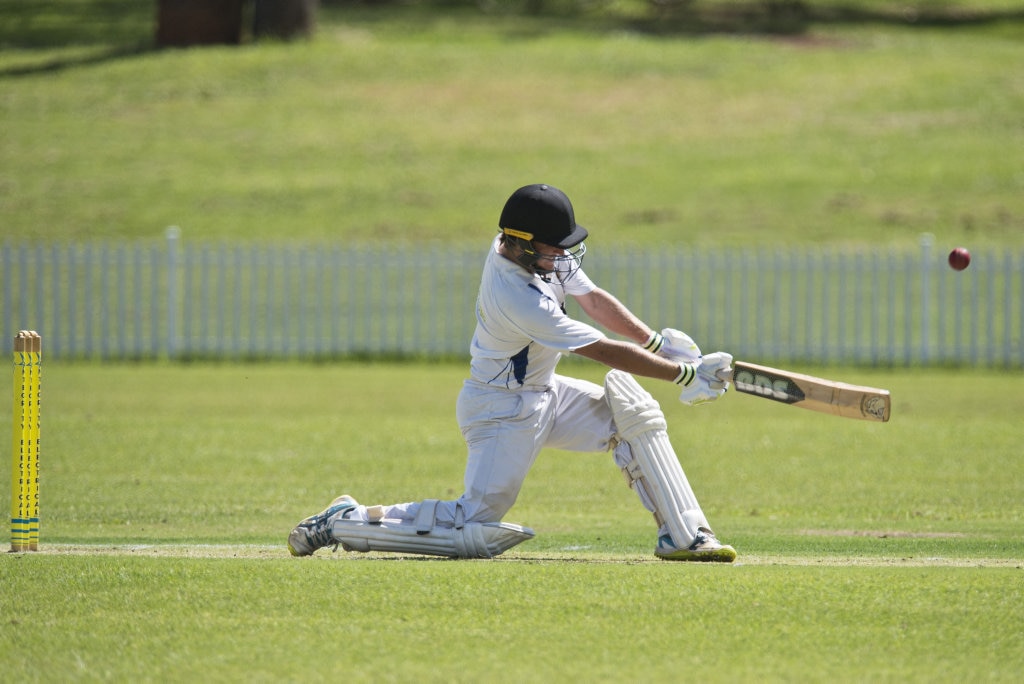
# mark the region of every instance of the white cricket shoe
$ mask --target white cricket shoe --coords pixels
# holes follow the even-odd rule
[[[324,511],[303,520],[290,533],[287,542],[289,552],[294,556],[309,556],[322,547],[338,544],[331,535],[334,521],[338,518],[343,517],[358,505],[355,499],[348,495],[343,495],[336,498]]]
[[[680,548],[676,546],[669,535],[660,535],[655,551],[655,555],[662,559],[669,560],[703,562],[721,562],[730,563],[734,561],[737,556],[735,549],[730,546],[721,544],[710,529],[704,527],[700,527],[694,542],[688,548]]]

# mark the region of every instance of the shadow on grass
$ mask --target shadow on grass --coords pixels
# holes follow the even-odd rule
[[[137,44],[142,39],[152,37],[157,11],[157,0],[34,0],[27,2],[20,0],[0,0],[0,51],[13,48],[21,50],[47,49],[61,47]]]
[[[0,79],[6,79],[60,71],[75,67],[82,67],[105,63],[149,53],[155,50],[153,44],[138,44],[103,48],[89,54],[63,58],[50,59],[42,62],[12,66],[0,69]]]
[[[33,0],[29,2],[18,0],[0,0],[0,52],[17,51],[26,57],[22,62],[0,67],[0,78],[13,78],[35,74],[62,71],[69,68],[94,65],[139,55],[154,50],[153,34],[156,14],[156,0]],[[55,50],[66,49],[66,55],[54,54]],[[39,59],[33,59],[37,52]]]
[[[947,28],[951,29],[1024,22],[1024,8],[1009,10],[984,10],[961,8],[951,5],[940,7],[916,7],[909,3],[893,3],[893,7],[882,10],[858,5],[854,2],[847,5],[819,5],[801,0],[752,0],[695,5],[691,0],[651,0],[653,10],[650,17],[633,21],[634,28],[657,34],[680,35],[737,34],[759,35],[802,35],[816,26],[884,25],[911,28]]]

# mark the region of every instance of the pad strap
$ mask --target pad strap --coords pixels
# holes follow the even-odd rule
[[[429,534],[435,525],[436,517],[436,511],[439,501],[436,499],[427,499],[422,502],[416,515],[414,521],[414,526],[417,534],[422,535]]]

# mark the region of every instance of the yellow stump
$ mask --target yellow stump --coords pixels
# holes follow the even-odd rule
[[[14,365],[12,486],[11,507],[11,552],[38,551],[39,532],[40,397],[41,338],[35,331],[22,331],[15,337],[13,356]]]

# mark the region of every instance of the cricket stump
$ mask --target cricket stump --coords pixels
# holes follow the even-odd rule
[[[37,551],[39,547],[39,506],[40,424],[40,388],[42,347],[41,336],[34,331],[20,331],[15,338],[13,352],[14,374],[13,391],[13,431],[11,518],[11,552]]]

